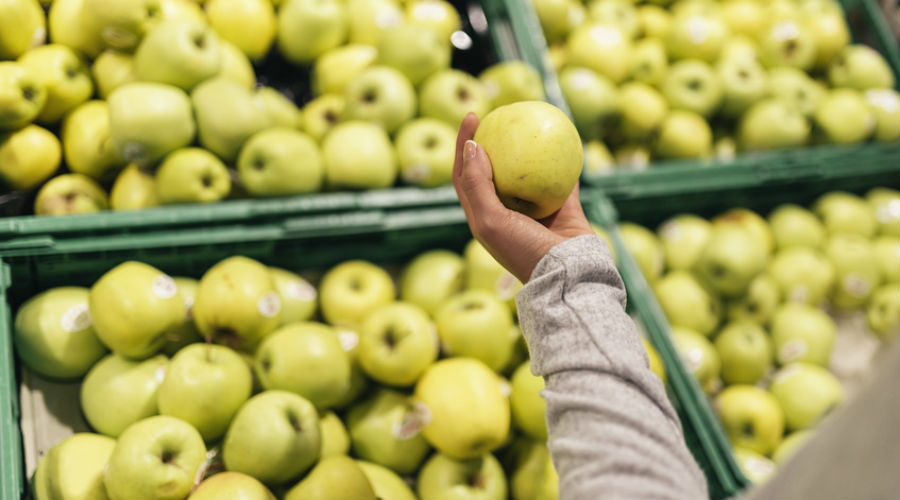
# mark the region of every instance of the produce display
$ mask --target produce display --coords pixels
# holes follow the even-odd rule
[[[450,66],[456,53],[473,46],[473,39],[463,32],[457,7],[443,0],[281,0],[209,0],[201,4],[186,0],[54,0],[45,13],[38,0],[6,0],[0,9],[0,183],[9,191],[35,192],[33,213],[47,215],[140,209],[164,204],[205,203],[232,198],[283,196],[324,191],[386,188],[398,184],[431,187],[449,184],[458,125],[469,110],[483,117],[491,109],[514,102],[544,99],[543,83],[535,69],[520,61],[499,62],[474,75]],[[278,71],[291,85],[275,87],[268,70]]]
[[[735,451],[740,466],[750,481],[762,482],[815,431],[817,423],[846,399],[840,380],[829,370],[844,353],[834,350],[838,329],[835,316],[862,315],[869,334],[888,341],[900,334],[900,190],[873,187],[864,197],[841,191],[825,193],[808,208],[786,203],[762,214],[738,207],[708,220],[690,213],[676,215],[661,223],[656,232],[631,222],[620,225],[623,240],[650,284],[670,324],[672,339],[684,364],[710,398]]]
[[[897,92],[894,73],[880,53],[865,45],[852,42],[842,6],[835,0],[723,0],[652,0],[635,2],[624,0],[531,0],[544,32],[563,92],[585,144],[588,172],[611,173],[614,166],[641,170],[654,160],[715,157],[727,161],[737,153],[820,144],[853,144],[870,140],[889,142],[900,140],[900,96]]]

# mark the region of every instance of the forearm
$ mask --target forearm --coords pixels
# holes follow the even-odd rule
[[[581,236],[560,244],[541,260],[528,283],[519,294],[517,300],[521,325],[530,349],[534,374],[545,377],[550,453],[560,476],[560,498],[707,498],[705,479],[684,444],[679,422],[660,381],[649,369],[646,355],[633,323],[626,313],[624,287],[604,243],[597,236]]]

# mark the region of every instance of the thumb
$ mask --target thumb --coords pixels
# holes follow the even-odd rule
[[[467,140],[463,147],[463,159],[460,180],[460,190],[467,200],[472,210],[477,214],[485,214],[504,208],[497,195],[493,181],[493,173],[490,160],[483,148],[473,140]]]

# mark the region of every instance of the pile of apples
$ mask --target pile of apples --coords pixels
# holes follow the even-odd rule
[[[586,166],[590,172],[609,173],[613,164],[635,169],[645,168],[651,160],[708,157],[728,160],[740,151],[755,151],[825,143],[850,144],[873,140],[893,143],[900,138],[900,97],[894,88],[894,75],[881,54],[867,46],[852,43],[841,5],[834,0],[641,0],[532,0],[546,37],[563,92],[586,146]]]
[[[863,197],[841,191],[824,194],[808,209],[791,203],[778,206],[764,218],[748,209],[733,209],[709,220],[690,214],[679,214],[663,222],[655,232],[631,222],[620,225],[624,242],[652,286],[657,299],[672,328],[672,338],[688,371],[692,373],[711,398],[733,446],[738,460],[750,480],[763,481],[808,438],[822,418],[845,400],[842,385],[829,369],[841,354],[833,351],[838,330],[833,315],[864,314],[870,331],[886,341],[900,334],[900,190],[873,188]]]
[[[232,0],[52,0],[46,16],[38,0],[4,0],[0,5],[0,183],[13,190],[36,191],[35,214],[87,213],[105,209],[134,210],[163,204],[212,202],[230,197],[282,196],[327,190],[387,188],[398,183],[428,187],[450,183],[457,126],[468,111],[482,116],[495,107],[521,100],[543,100],[543,81],[533,68],[520,61],[500,63],[484,70],[478,77],[450,67],[453,48],[472,46],[454,6],[443,0]],[[286,95],[275,88],[258,84],[254,68],[265,60],[284,60],[283,69],[297,67],[296,78],[307,78],[312,99],[300,108],[294,103],[310,95]]]

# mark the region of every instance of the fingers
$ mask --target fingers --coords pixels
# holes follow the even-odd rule
[[[464,117],[459,130],[456,145],[456,151],[453,172],[453,176],[454,180],[458,177],[461,172],[462,166],[463,150],[465,142],[473,138],[476,130],[480,123],[478,117],[473,113],[469,113]]]
[[[493,173],[490,161],[484,149],[472,140],[467,140],[463,148],[463,165],[457,181],[458,185],[458,190],[466,200],[475,217],[477,222],[493,217],[504,216],[508,210],[498,198],[493,181]]]

